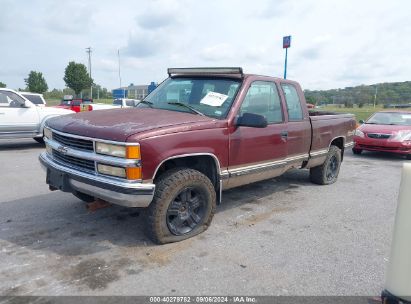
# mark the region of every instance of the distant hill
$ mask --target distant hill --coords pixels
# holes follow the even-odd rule
[[[411,81],[407,81],[405,82],[382,83],[371,85],[363,85],[352,87],[347,87],[343,89],[319,90],[306,90],[304,91],[307,102],[314,104],[344,104],[348,106],[354,104],[362,105],[367,104],[373,104],[376,91],[377,91],[376,98],[376,104],[402,104],[411,103]]]

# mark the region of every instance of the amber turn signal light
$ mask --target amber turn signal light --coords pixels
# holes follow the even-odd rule
[[[127,168],[126,169],[126,173],[127,179],[131,180],[135,180],[142,179],[142,171],[141,167],[129,167]]]
[[[127,146],[126,151],[126,158],[129,159],[139,159],[141,158],[140,147],[141,146]]]

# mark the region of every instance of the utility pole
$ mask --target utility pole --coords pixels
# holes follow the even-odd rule
[[[122,89],[122,90],[123,92],[123,98],[125,98],[125,94],[124,89],[123,90],[122,87],[121,75],[120,64],[120,53],[118,48],[118,69],[119,77],[120,89]]]
[[[378,84],[377,84],[375,89],[374,100],[374,109],[376,106],[376,102],[378,90]]]
[[[89,74],[90,78],[92,77],[91,74],[91,55],[92,51],[91,47],[87,47],[89,48],[86,48],[86,53],[88,53],[88,60]],[[91,83],[90,92],[90,97],[92,100],[92,93],[93,83]]]

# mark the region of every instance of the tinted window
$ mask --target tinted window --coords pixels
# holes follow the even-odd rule
[[[36,95],[26,94],[21,94],[28,99],[33,103],[37,105],[41,105],[44,104],[42,98],[40,96]]]
[[[257,81],[253,82],[249,89],[241,107],[240,112],[240,116],[244,113],[252,113],[261,115],[266,118],[268,123],[278,123],[283,121],[281,103],[276,86],[275,84],[270,82]]]
[[[117,99],[113,101],[113,105],[120,105],[121,107],[122,103],[122,100],[121,99]]]
[[[289,121],[296,121],[303,120],[303,114],[301,106],[301,104],[297,91],[293,85],[285,84],[281,84],[285,97],[286,101],[288,114],[289,118]]]

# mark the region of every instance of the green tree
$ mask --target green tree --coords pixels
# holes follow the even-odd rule
[[[0,88],[4,88],[8,86],[4,83],[2,82],[1,82],[0,83]]]
[[[68,87],[74,90],[75,94],[79,95],[81,91],[91,86],[94,80],[88,74],[86,66],[83,64],[72,61],[68,65],[65,70],[65,75],[63,79]]]
[[[27,88],[30,92],[39,93],[43,93],[47,91],[48,90],[48,86],[46,81],[41,72],[31,71],[30,72],[28,78],[24,79],[27,86]]]

